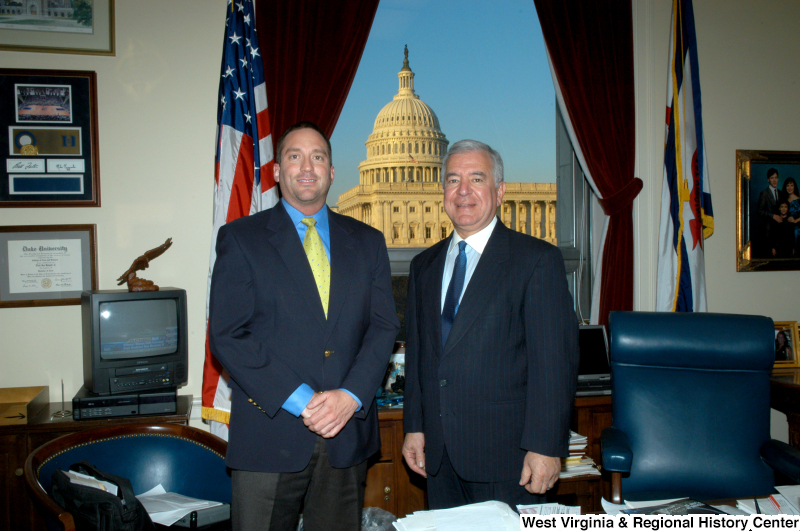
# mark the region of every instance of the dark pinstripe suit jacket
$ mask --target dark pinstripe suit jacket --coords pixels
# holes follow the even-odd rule
[[[399,326],[392,290],[388,256],[382,233],[358,221],[329,211],[331,270],[329,312],[326,320],[313,275],[298,235],[281,202],[271,209],[227,223],[219,231],[210,296],[209,340],[212,351],[231,376],[232,404],[227,461],[230,468],[266,472],[296,472],[308,465],[317,437],[301,421],[280,407],[302,382],[316,390],[347,389],[360,398],[363,407],[336,436],[326,441],[329,462],[340,469],[362,462],[380,448],[375,395],[385,372]]]
[[[441,345],[441,283],[449,238],[421,253],[411,263],[406,316],[407,338],[404,431],[425,433],[426,471],[435,474],[439,469],[444,445],[456,472],[467,481],[494,482],[519,479],[526,450],[550,456],[567,456],[570,413],[574,397],[578,369],[577,321],[568,289],[562,255],[552,244],[511,230],[498,221],[463,296],[446,345]]]

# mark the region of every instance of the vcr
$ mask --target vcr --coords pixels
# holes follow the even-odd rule
[[[107,372],[114,374],[109,374],[109,390],[111,394],[122,393],[134,393],[145,390],[149,390],[168,389],[176,386],[172,368],[173,363],[165,363],[154,365],[111,369]]]
[[[85,420],[99,418],[175,413],[177,409],[177,390],[153,391],[127,394],[105,395],[98,395],[89,391],[82,386],[72,401],[73,420]]]

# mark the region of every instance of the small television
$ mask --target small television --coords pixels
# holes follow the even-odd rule
[[[174,288],[162,288],[158,291],[129,292],[125,290],[84,291],[81,296],[84,385],[89,392],[102,395],[173,389],[186,383],[188,378],[188,346],[186,290]]]

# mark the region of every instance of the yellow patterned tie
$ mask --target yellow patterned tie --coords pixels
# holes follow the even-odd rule
[[[327,320],[328,310],[330,279],[330,267],[324,245],[315,227],[316,220],[312,218],[303,218],[302,222],[307,228],[304,239],[303,246],[310,264],[317,286],[325,315]]]

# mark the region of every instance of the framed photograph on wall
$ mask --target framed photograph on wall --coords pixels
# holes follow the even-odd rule
[[[100,206],[100,196],[96,72],[87,71],[27,70],[0,69],[0,148],[5,163],[0,167],[0,207],[87,207]]]
[[[24,0],[16,2],[0,2],[0,50],[32,52],[105,55],[115,56],[115,31],[114,0]]]
[[[798,354],[798,323],[795,321],[774,321],[775,333],[775,369],[800,367],[800,354]]]
[[[800,152],[775,151],[736,150],[737,215],[736,249],[737,271],[780,271],[800,269]]]
[[[97,290],[96,225],[0,226],[0,308],[80,304],[81,292],[85,290]]]

